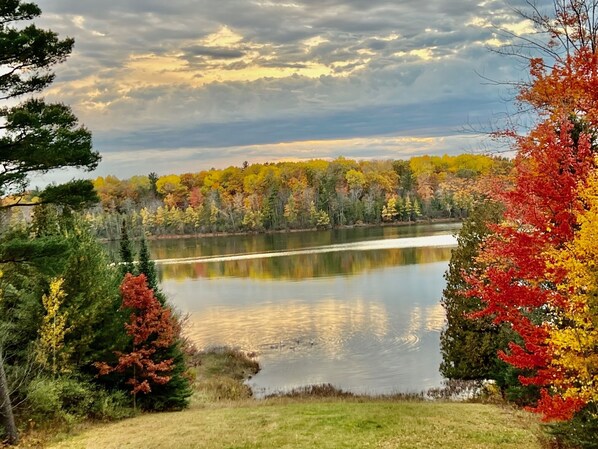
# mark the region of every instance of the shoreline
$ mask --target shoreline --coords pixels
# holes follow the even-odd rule
[[[439,219],[433,219],[405,222],[364,223],[349,225],[342,225],[321,229],[314,227],[310,228],[290,229],[283,229],[259,231],[212,232],[208,233],[207,232],[190,234],[175,234],[153,235],[147,235],[145,240],[163,240],[180,239],[203,238],[234,236],[265,235],[272,234],[298,233],[328,230],[342,230],[360,228],[387,227],[405,227],[415,225],[461,223],[464,219],[450,218],[443,218]],[[119,239],[99,239],[103,242],[119,241]]]

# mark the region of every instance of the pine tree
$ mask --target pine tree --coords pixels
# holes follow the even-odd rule
[[[109,257],[103,247],[92,234],[89,224],[78,219],[68,231],[67,243],[69,249],[62,275],[64,279],[64,290],[67,296],[63,306],[70,316],[69,331],[65,339],[65,345],[70,357],[70,363],[87,374],[95,374],[96,370],[92,367],[92,363],[112,354],[114,348],[123,348],[126,343],[122,330],[125,317],[119,309],[121,302],[119,287],[122,277],[119,271],[110,265]]]
[[[92,150],[91,132],[79,125],[78,120],[69,107],[63,104],[50,104],[41,99],[30,98],[23,103],[0,108],[3,132],[0,138],[0,151],[2,155],[3,169],[0,175],[0,195],[10,194],[19,198],[19,202],[1,208],[26,205],[27,201],[21,201],[28,185],[30,175],[65,167],[74,167],[92,170],[97,166],[101,156]],[[0,39],[2,46],[0,57],[0,100],[12,100],[26,94],[37,93],[51,84],[54,79],[53,66],[64,61],[72,51],[74,41],[70,38],[61,40],[53,31],[40,29],[34,25],[22,26],[22,21],[29,21],[41,15],[41,9],[33,3],[25,3],[20,0],[3,1],[0,10]],[[90,181],[75,180],[63,185],[50,186],[39,194],[39,202],[60,204],[71,207],[86,205],[98,200]],[[0,263],[11,262],[22,263],[54,254],[65,248],[56,242],[29,238],[0,245]],[[8,444],[17,444],[18,438],[5,381],[0,380],[0,396],[2,400],[0,418],[7,433]],[[4,374],[3,360],[0,356],[0,373]]]
[[[146,276],[148,287],[154,290],[154,292],[158,292],[158,283],[156,270],[154,261],[151,258],[149,250],[145,238],[142,238],[140,243],[139,260],[139,274],[143,274]]]
[[[506,347],[507,341],[506,327],[494,325],[491,317],[478,318],[474,319],[470,314],[481,311],[483,307],[479,299],[467,296],[464,292],[467,276],[483,267],[476,259],[486,237],[492,233],[490,226],[499,222],[502,215],[502,205],[489,200],[478,202],[470,215],[465,221],[458,235],[458,247],[452,251],[449,268],[445,274],[446,285],[441,302],[446,314],[447,325],[441,334],[440,342],[443,360],[440,366],[441,374],[447,378],[472,380],[493,379],[498,380],[506,366],[498,357],[497,351]],[[501,385],[505,383],[504,379],[500,381]]]
[[[128,235],[126,220],[123,218],[121,232],[120,248],[121,270],[123,277],[128,273],[135,274],[134,255],[131,242]]]

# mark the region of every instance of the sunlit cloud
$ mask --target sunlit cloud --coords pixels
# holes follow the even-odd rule
[[[130,172],[136,159],[139,172],[147,172],[150,166],[171,159],[173,172],[187,157],[206,166],[236,163],[246,151],[248,160],[314,157],[320,151],[323,157],[334,157],[346,145],[352,158],[383,157],[393,153],[379,143],[380,136],[453,137],[457,128],[466,126],[469,120],[490,120],[495,112],[504,112],[504,92],[485,83],[485,78],[513,80],[522,77],[520,65],[486,49],[507,44],[513,39],[499,30],[520,35],[534,31],[532,26],[499,0],[474,3],[464,0],[419,2],[311,0],[277,1],[256,0],[143,2],[107,0],[101,3],[72,0],[39,0],[43,13],[40,24],[77,40],[72,58],[57,68],[57,80],[46,93],[49,99],[67,103],[95,134],[96,149],[104,155],[103,171]],[[438,141],[433,145],[414,141],[410,153],[445,152],[445,147]],[[119,159],[112,153],[132,151],[136,154]],[[148,158],[141,158],[139,151],[145,151]]]

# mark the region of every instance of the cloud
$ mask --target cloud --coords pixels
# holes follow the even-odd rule
[[[191,56],[192,57],[205,56],[209,58],[220,59],[237,59],[242,57],[246,54],[243,51],[224,47],[211,47],[200,45],[195,45],[183,48],[183,49],[187,57]]]
[[[151,158],[161,156],[192,147],[194,161],[226,164],[226,155],[236,159],[234,148],[251,149],[253,155],[271,156],[263,147],[292,142],[373,139],[388,135],[437,138],[454,135],[471,121],[484,121],[505,109],[505,92],[487,84],[477,73],[494,80],[518,80],[523,72],[516,62],[487,51],[487,46],[502,42],[496,27],[526,32],[530,29],[503,1],[437,0],[267,0],[105,0],[101,2],[83,2],[79,0],[38,0],[44,12],[39,24],[76,39],[75,53],[57,69],[58,76],[47,97],[70,104],[84,123],[94,132],[96,148],[105,156],[105,168],[118,171],[117,154],[147,154],[144,158],[132,156],[143,173]],[[374,154],[364,145],[355,147],[354,156]],[[299,147],[284,146],[290,158]],[[427,150],[442,151],[441,147],[424,146]]]

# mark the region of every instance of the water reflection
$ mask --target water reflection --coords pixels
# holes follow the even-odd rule
[[[194,264],[164,265],[160,267],[163,277],[163,287],[180,310],[189,313],[188,334],[198,346],[228,345],[258,352],[262,371],[250,381],[257,396],[313,383],[327,382],[355,392],[387,394],[398,391],[416,391],[440,385],[438,335],[443,326],[444,312],[438,301],[443,287],[443,276],[451,250],[446,248],[412,248],[405,249],[308,254],[271,259],[239,260]]]
[[[206,260],[197,262],[192,261],[167,264],[160,264],[161,281],[206,278],[233,277],[261,279],[291,279],[298,280],[317,277],[344,276],[356,275],[371,270],[389,266],[432,263],[449,260],[451,249],[447,247],[440,248],[434,247],[358,251],[316,252],[297,253],[278,257],[253,257],[215,261]]]
[[[333,245],[384,239],[405,238],[438,235],[452,235],[461,227],[459,223],[440,224],[352,228],[321,231],[311,231],[246,235],[234,235],[197,238],[182,238],[155,240],[150,242],[151,253],[154,259],[163,259],[205,257],[235,254],[241,254],[262,253],[276,251],[292,251],[303,248],[318,247]],[[108,246],[114,253],[118,255],[118,244],[114,242]]]

